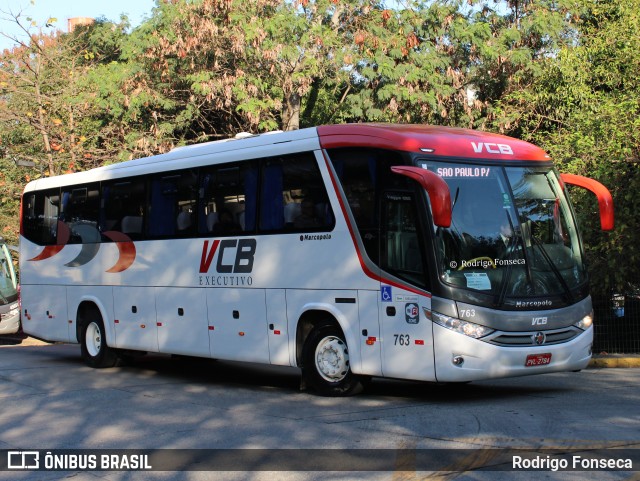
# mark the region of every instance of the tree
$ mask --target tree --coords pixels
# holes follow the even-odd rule
[[[93,64],[91,54],[85,48],[85,39],[80,35],[62,34],[58,32],[43,35],[35,25],[37,33],[32,33],[30,28],[23,25],[23,21],[31,21],[16,15],[12,20],[29,34],[26,42],[15,38],[16,46],[3,52],[0,58],[0,133],[6,153],[12,158],[33,161],[37,167],[32,174],[34,178],[40,175],[55,175],[96,166],[96,157],[91,150],[91,139],[95,126],[85,121],[94,113],[94,104],[89,102],[84,81]],[[49,18],[47,25],[55,20]]]
[[[350,29],[365,2],[349,0],[341,1],[328,0],[285,2],[274,0],[261,0],[252,2],[204,0],[199,2],[178,1],[159,5],[153,16],[137,33],[138,40],[132,50],[131,58],[142,58],[145,65],[145,76],[139,82],[158,87],[157,93],[170,103],[163,112],[175,127],[175,142],[225,137],[240,130],[255,132],[280,128],[285,130],[298,128],[303,104],[308,99],[312,100],[309,114],[321,87],[326,89],[349,79],[343,68],[343,59],[349,43]]]
[[[403,9],[390,9],[380,5],[372,5],[362,9],[354,29],[345,62],[351,76],[351,91],[346,99],[348,107],[347,117],[351,120],[457,124],[460,120],[457,109],[464,109],[469,105],[466,101],[467,86],[461,77],[464,67],[456,64],[455,54],[458,49],[455,29],[466,22],[466,16],[459,11],[457,2],[424,2],[408,1],[403,3]]]
[[[22,139],[29,140],[28,144],[23,144],[19,150],[21,155],[43,164],[49,175],[54,175],[58,170],[54,160],[54,153],[59,145],[55,142],[56,132],[60,125],[59,112],[60,106],[54,93],[61,87],[61,78],[53,74],[52,69],[48,68],[57,56],[57,44],[55,36],[32,36],[28,45],[21,45],[5,52],[0,61],[0,90],[3,100],[0,104],[0,122],[15,128],[26,128],[32,132],[26,132]],[[43,157],[37,154],[42,151]]]
[[[23,186],[29,178],[27,174],[17,166],[13,160],[5,157],[0,157],[0,236],[4,237],[9,244],[18,245],[19,225],[19,219],[18,217],[20,197]]]
[[[600,233],[595,201],[583,192],[572,190],[581,222],[595,288],[601,292],[638,282],[636,266],[640,260],[640,248],[635,239],[639,224],[640,197],[636,194],[640,188],[640,85],[637,76],[640,66],[640,0],[626,0],[622,2],[583,2],[579,11],[579,41],[565,46],[554,56],[546,59],[541,73],[525,90],[509,93],[499,105],[500,127],[507,131],[514,131],[544,147],[560,165],[563,170],[595,178],[607,185],[613,194],[616,213],[616,229],[610,233]]]
[[[398,10],[380,7],[367,9],[359,18],[359,28],[354,34],[351,53],[352,91],[348,99],[352,120],[374,120],[425,123],[487,129],[494,117],[493,104],[503,96],[523,88],[540,72],[542,61],[571,39],[572,27],[567,2],[554,2],[420,1],[407,0]]]

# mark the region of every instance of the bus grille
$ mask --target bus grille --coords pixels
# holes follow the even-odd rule
[[[574,326],[570,326],[565,328],[544,331],[512,332],[508,332],[500,331],[486,337],[482,340],[496,345],[505,346],[534,346],[558,344],[570,341],[584,331]],[[545,337],[542,343],[536,343],[536,334],[539,332],[543,333]]]

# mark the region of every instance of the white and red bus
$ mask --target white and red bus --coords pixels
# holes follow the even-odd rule
[[[601,184],[583,177],[557,174],[547,154],[529,143],[494,134],[459,129],[409,125],[355,124],[317,127],[183,147],[164,154],[28,183],[23,194],[21,218],[21,270],[23,326],[26,333],[49,341],[80,342],[83,357],[93,367],[112,367],[121,355],[136,350],[301,367],[304,381],[322,394],[339,395],[357,392],[365,379],[375,376],[427,381],[454,382],[582,369],[590,361],[593,336],[592,309],[582,245],[565,184],[577,184],[597,194],[603,230],[614,228],[611,195]]]

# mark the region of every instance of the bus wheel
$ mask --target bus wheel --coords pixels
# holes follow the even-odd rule
[[[352,373],[350,367],[348,346],[340,329],[333,324],[324,323],[315,327],[308,336],[303,348],[303,376],[306,383],[314,388],[319,394],[329,396],[344,396],[356,394],[362,391],[363,385],[360,378]]]
[[[118,358],[115,352],[107,346],[104,326],[102,319],[96,319],[84,324],[81,340],[81,349],[82,357],[89,366],[96,368],[101,368],[112,367],[116,365]]]

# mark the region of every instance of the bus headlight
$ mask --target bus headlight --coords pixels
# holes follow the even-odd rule
[[[492,329],[484,326],[448,316],[432,311],[432,320],[443,327],[464,335],[477,339],[481,338],[495,331]]]
[[[581,320],[574,324],[577,327],[583,330],[587,329],[592,325],[593,321],[593,311],[591,311],[588,315],[584,316]]]

